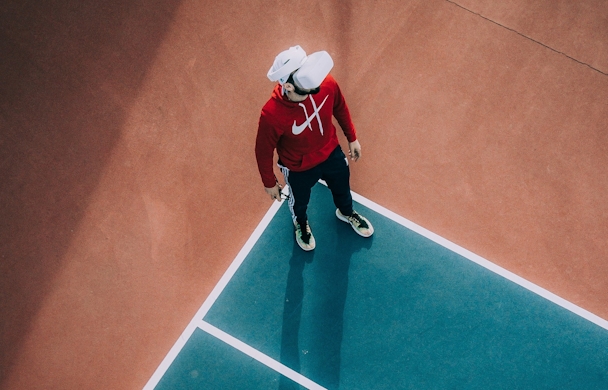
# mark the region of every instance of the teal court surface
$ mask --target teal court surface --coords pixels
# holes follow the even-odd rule
[[[147,384],[146,389],[583,389],[608,389],[608,322],[447,241],[354,193],[355,208],[375,225],[375,235],[370,238],[359,237],[347,224],[337,219],[329,190],[319,183],[314,189],[309,210],[309,220],[318,245],[313,252],[304,252],[295,244],[292,224],[287,202],[275,202],[248,242]]]

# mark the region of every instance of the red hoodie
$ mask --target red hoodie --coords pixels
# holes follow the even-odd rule
[[[293,171],[304,171],[310,169],[326,160],[334,149],[340,144],[332,120],[332,114],[336,118],[348,141],[352,142],[357,139],[355,129],[347,105],[338,85],[332,76],[328,75],[320,86],[320,92],[314,95],[308,95],[303,102],[292,102],[282,95],[282,88],[280,84],[276,86],[269,101],[263,106],[260,118],[255,149],[258,168],[265,188],[271,188],[275,186],[276,182],[273,169],[273,154],[276,147],[280,161],[284,166]]]

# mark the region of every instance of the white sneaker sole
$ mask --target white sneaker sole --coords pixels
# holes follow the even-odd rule
[[[299,242],[297,236],[297,230],[294,230],[294,233],[296,242],[301,249],[305,251],[310,251],[314,250],[316,246],[316,242],[311,232],[311,237],[308,246],[304,243]],[[294,223],[294,228],[295,226],[295,221]]]
[[[365,234],[359,231],[356,227],[352,225],[348,219],[338,210],[340,209],[336,209],[336,217],[342,221],[348,223],[357,234],[363,237],[369,237],[373,235],[374,231],[372,224],[365,218],[363,217],[367,223],[369,227],[369,234]]]

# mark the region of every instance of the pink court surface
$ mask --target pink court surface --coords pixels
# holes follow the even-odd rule
[[[346,96],[362,147],[362,160],[351,165],[353,190],[390,210],[607,320],[608,316],[608,127],[608,2],[601,0],[511,0],[305,1],[75,1],[38,2],[6,0],[0,13],[0,389],[138,389],[144,386],[271,205],[259,179],[253,151],[259,113],[274,86],[265,76],[277,53],[297,43],[307,51],[328,50],[336,64],[332,72]]]

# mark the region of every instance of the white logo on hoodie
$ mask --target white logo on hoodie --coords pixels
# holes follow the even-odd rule
[[[310,123],[316,116],[321,134],[322,136],[324,131],[322,124],[319,114],[319,112],[328,98],[327,95],[321,104],[317,107],[316,103],[312,95],[308,95],[312,103],[314,109],[314,113],[310,116],[308,114],[305,106],[302,102],[298,104],[303,108],[306,118],[303,124],[297,126],[295,119],[292,128],[292,132],[294,135],[298,135],[302,133],[307,126],[312,132],[313,129]]]

